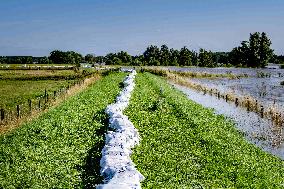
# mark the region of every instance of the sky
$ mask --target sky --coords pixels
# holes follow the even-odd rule
[[[91,53],[98,55],[104,55],[110,52],[126,51],[133,55],[142,54],[148,45],[160,46],[165,43],[168,47],[178,49],[184,46],[196,51],[200,48],[215,51],[229,51],[239,45],[241,41],[249,39],[249,34],[255,32],[266,32],[271,40],[276,54],[284,54],[284,0],[278,0],[47,0],[0,0],[0,56],[21,56],[25,55],[36,56],[48,56],[51,51],[56,49],[64,51],[71,50],[78,52],[84,55]]]

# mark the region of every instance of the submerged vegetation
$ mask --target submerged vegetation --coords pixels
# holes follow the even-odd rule
[[[262,151],[253,145],[248,143],[241,134],[235,129],[233,124],[221,116],[214,114],[212,110],[203,107],[187,99],[186,96],[169,86],[164,79],[147,73],[137,75],[135,90],[128,109],[126,113],[139,131],[142,139],[141,144],[135,148],[132,158],[136,164],[138,169],[146,178],[142,185],[145,188],[228,188],[282,188],[284,180],[284,170],[283,161],[273,156]]]

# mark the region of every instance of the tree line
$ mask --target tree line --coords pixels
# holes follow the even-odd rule
[[[14,56],[16,57],[0,57],[0,63],[17,64],[30,64],[32,63],[47,64],[51,63],[56,64],[76,64],[78,65],[82,62],[94,64],[118,65],[141,66],[189,66],[212,67],[224,66],[247,67],[265,67],[268,62],[280,63],[284,63],[284,57],[275,55],[271,46],[271,41],[265,32],[260,33],[257,32],[251,33],[248,41],[242,41],[240,45],[234,48],[229,52],[214,52],[200,48],[198,52],[189,49],[185,46],[180,49],[169,48],[166,44],[160,47],[153,45],[148,46],[144,52],[141,55],[131,56],[128,52],[122,51],[115,53],[109,53],[105,56],[96,56],[93,54],[88,54],[84,57],[79,53],[72,51],[65,51],[56,50],[52,51],[48,57]]]

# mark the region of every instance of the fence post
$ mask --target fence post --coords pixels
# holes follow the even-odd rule
[[[0,109],[0,116],[2,122],[5,118],[5,113],[4,109]]]
[[[228,95],[226,93],[225,99],[227,103],[228,100]]]
[[[265,117],[264,116],[264,107],[262,105],[260,109],[261,118]]]
[[[18,104],[16,108],[17,110],[17,118],[20,118],[20,106]]]
[[[45,88],[45,92],[44,96],[45,100],[45,105],[47,102],[47,90]]]
[[[56,91],[54,91],[54,99],[56,96]]]
[[[41,102],[39,97],[38,106],[39,111],[41,108]]]
[[[247,103],[247,111],[251,110],[250,109],[250,103],[248,98]]]
[[[30,115],[32,112],[32,100],[28,99],[29,111]]]
[[[238,99],[237,97],[235,100],[235,104],[237,108],[239,104]]]
[[[258,111],[258,101],[256,99],[255,104],[255,110]]]

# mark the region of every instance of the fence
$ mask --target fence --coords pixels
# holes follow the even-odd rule
[[[77,80],[67,85],[67,86],[54,91],[47,91],[45,88],[43,95],[35,99],[27,99],[26,103],[21,104],[17,104],[14,108],[10,109],[8,109],[0,108],[0,126],[6,125],[16,120],[18,120],[25,117],[31,116],[33,113],[42,111],[46,109],[52,105],[57,99],[64,97],[71,88],[75,86],[81,86],[84,82],[84,80]]]

